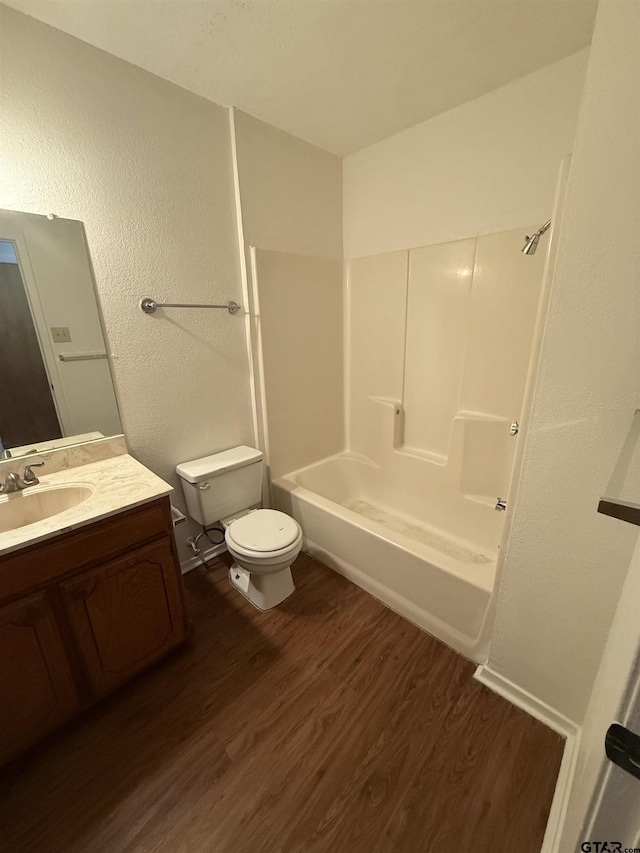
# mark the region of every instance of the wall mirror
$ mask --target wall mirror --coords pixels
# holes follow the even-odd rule
[[[82,222],[0,209],[0,457],[15,456],[122,433],[121,425]]]

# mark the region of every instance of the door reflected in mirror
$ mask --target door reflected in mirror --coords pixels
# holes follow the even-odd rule
[[[11,211],[0,211],[0,456],[18,455],[116,434],[122,431],[82,222]]]

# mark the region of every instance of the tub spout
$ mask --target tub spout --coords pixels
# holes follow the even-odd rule
[[[502,511],[506,510],[507,505],[507,501],[506,500],[499,497],[496,504],[495,509],[497,511]]]

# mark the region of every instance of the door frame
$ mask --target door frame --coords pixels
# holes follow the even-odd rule
[[[0,229],[0,239],[12,242],[18,262],[18,266],[30,311],[45,371],[48,379],[54,406],[63,436],[73,434],[69,413],[63,391],[57,364],[56,356],[48,334],[48,327],[38,291],[36,279],[31,264],[26,240],[20,231],[9,228],[3,223]]]
[[[640,542],[639,538],[626,576],[580,732],[575,771],[567,782],[566,792],[568,804],[558,835],[558,845],[552,851],[579,850],[582,842],[607,839],[599,837],[602,831],[609,831],[612,824],[620,825],[614,807],[622,802],[618,797],[619,792],[631,793],[637,818],[637,804],[640,800],[640,781],[629,777],[628,784],[619,785],[625,771],[610,762],[605,753],[605,735],[610,724],[616,721],[638,733],[640,725],[640,627],[637,616],[640,591]],[[633,831],[639,836],[639,840],[625,841],[628,847],[640,844],[640,821]],[[618,840],[622,842],[623,838],[609,838],[610,841]]]

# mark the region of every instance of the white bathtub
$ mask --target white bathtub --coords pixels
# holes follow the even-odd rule
[[[435,467],[424,482],[390,482],[388,472],[366,459],[346,452],[273,480],[274,505],[296,518],[304,531],[305,549],[376,597],[398,613],[477,663],[486,660],[488,615],[494,583],[501,522],[491,503],[470,500],[446,486],[446,469]],[[407,507],[420,507],[408,514]],[[407,471],[417,468],[409,463]]]

